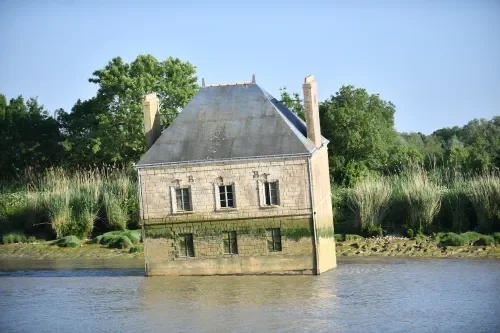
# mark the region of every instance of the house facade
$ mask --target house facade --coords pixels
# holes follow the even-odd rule
[[[303,87],[306,118],[304,122],[254,82],[226,85],[202,86],[197,94],[166,130],[160,136],[157,97],[153,94],[146,96],[144,103],[145,128],[149,150],[135,166],[138,172],[140,204],[145,252],[145,275],[291,274],[319,274],[336,267],[328,160],[327,140],[320,135],[316,80],[310,76],[305,79]]]

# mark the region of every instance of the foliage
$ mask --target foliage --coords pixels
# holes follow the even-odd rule
[[[71,247],[73,248],[81,246],[81,242],[79,238],[76,236],[71,235],[59,239],[54,242],[54,244],[60,247]]]
[[[467,195],[474,207],[478,218],[478,229],[483,232],[500,231],[500,178],[497,174],[489,173],[485,173],[471,179],[467,183]]]
[[[87,101],[78,101],[70,114],[60,111],[57,116],[66,135],[65,147],[70,155],[80,154],[87,165],[94,163],[100,164],[109,163],[129,164],[138,160],[145,150],[145,137],[143,123],[142,103],[145,95],[154,92],[158,94],[160,101],[160,114],[163,127],[167,127],[179,112],[191,99],[197,91],[198,87],[196,83],[195,67],[188,62],[184,62],[177,58],[169,58],[163,61],[159,61],[151,55],[139,55],[134,61],[129,64],[119,57],[114,58],[103,68],[95,71],[89,81],[99,85],[97,96]],[[73,166],[80,162],[78,158],[68,161]]]
[[[416,231],[423,231],[432,224],[433,219],[439,210],[441,202],[441,188],[431,181],[428,174],[420,168],[416,168],[411,172],[406,172],[398,176],[400,190],[403,194],[409,207],[410,214],[408,220],[408,226]]]
[[[129,253],[143,253],[144,251],[144,246],[142,245],[135,245],[130,248]]]
[[[290,110],[303,120],[305,121],[304,107],[302,102],[298,93],[295,93],[289,94],[285,87],[281,88],[280,87],[281,101],[289,110]]]
[[[122,235],[119,236],[115,237],[110,241],[110,242],[108,245],[109,248],[116,248],[120,249],[131,248],[133,245],[132,241],[126,236]]]
[[[344,238],[346,242],[347,241],[352,241],[362,239],[363,239],[365,238],[361,236],[356,234],[346,234]]]
[[[500,244],[500,232],[497,232],[493,234],[493,238],[494,238],[496,244]]]
[[[60,144],[63,140],[63,137],[59,130],[60,126],[56,119],[50,116],[47,110],[39,103],[37,98],[30,98],[25,102],[22,96],[12,99],[7,103],[4,95],[0,94],[0,150],[2,155],[0,159],[0,178],[13,178],[19,173],[29,168],[35,171],[40,171],[61,161],[63,150]]]
[[[335,144],[335,149],[330,151],[330,166],[332,178],[337,182],[347,185],[354,180],[347,177],[346,173],[348,165],[356,170],[355,174],[359,172],[364,173],[368,170],[383,171],[392,163],[392,157],[397,146],[397,133],[394,128],[394,120],[395,106],[390,102],[383,101],[377,94],[369,95],[365,89],[356,88],[352,86],[342,86],[336,94],[320,104],[320,119],[322,135]]]
[[[359,231],[366,231],[375,229],[377,234],[382,223],[382,219],[387,209],[392,193],[392,189],[388,181],[384,178],[376,178],[368,177],[356,183],[350,193],[348,204],[354,213],[359,227]]]
[[[141,237],[140,230],[127,230],[123,231],[113,231],[105,233],[96,237],[92,242],[97,243],[103,245],[109,245],[112,243],[116,242],[118,238],[125,237],[130,240],[133,244],[137,244],[141,241]]]
[[[2,236],[2,244],[18,243],[22,243],[26,242],[27,239],[24,233],[22,232],[12,232]]]

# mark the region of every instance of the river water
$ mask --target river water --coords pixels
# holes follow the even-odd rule
[[[341,260],[337,269],[320,276],[237,276],[215,277],[143,277],[142,262],[110,263],[105,269],[100,262],[44,262],[37,267],[30,263],[0,261],[0,332],[251,332],[500,332],[500,261],[491,260],[441,259],[356,258]],[[26,264],[37,269],[25,269]]]

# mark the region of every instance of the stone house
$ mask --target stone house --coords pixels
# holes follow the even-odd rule
[[[301,120],[281,103],[256,84],[254,75],[252,82],[208,86],[203,83],[199,91],[168,128],[161,133],[158,111],[159,102],[156,94],[146,95],[143,106],[148,151],[135,166],[138,173],[140,204],[145,252],[145,275],[286,274],[319,274],[336,267],[336,262],[327,146],[328,142],[320,133],[317,83],[312,76],[306,77],[303,85],[306,122]]]

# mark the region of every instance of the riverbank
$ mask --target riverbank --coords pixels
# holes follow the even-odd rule
[[[388,236],[384,237],[350,239],[336,242],[336,250],[337,256],[361,257],[368,256],[388,256],[411,257],[426,257],[443,258],[447,257],[456,258],[474,258],[472,257],[500,259],[500,246],[490,245],[485,245],[478,242],[474,243],[476,245],[446,246],[438,243],[429,237],[424,237],[417,239],[413,239],[402,237],[397,237]]]
[[[338,257],[356,257],[379,256],[405,257],[463,258],[489,258],[500,259],[500,246],[490,245],[478,245],[444,246],[436,243],[430,237],[417,240],[408,238],[387,236],[378,238],[360,238],[336,242],[336,252]],[[113,249],[103,245],[86,243],[74,248],[68,247],[62,248],[54,245],[50,242],[28,244],[12,244],[0,245],[0,259],[29,260],[77,260],[92,259],[105,260],[114,259],[127,260],[144,258],[143,253],[130,253],[129,249]]]
[[[52,242],[42,242],[44,243],[20,244],[10,244],[0,245],[0,259],[19,259],[42,260],[65,259],[122,259],[126,260],[131,259],[143,258],[143,253],[130,253],[130,249],[114,249],[98,244],[83,244],[80,246],[74,248],[70,247],[59,247],[55,245],[52,245]]]

